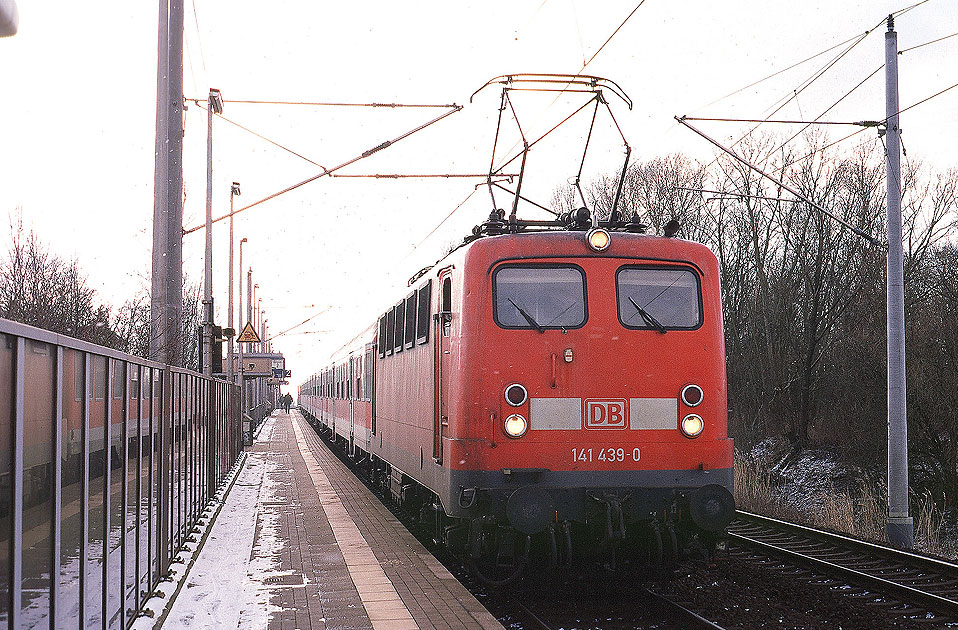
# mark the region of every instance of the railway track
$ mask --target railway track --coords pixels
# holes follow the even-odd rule
[[[736,520],[729,526],[729,543],[759,555],[775,558],[856,587],[848,590],[849,595],[864,597],[880,605],[889,606],[888,598],[904,605],[900,612],[907,615],[915,615],[922,610],[958,622],[958,565],[949,562],[749,513],[738,511]]]
[[[521,621],[524,630],[554,630],[560,627],[575,627],[578,622],[585,621],[585,627],[599,627],[610,630],[645,628],[693,630],[725,630],[721,627],[675,601],[651,590],[640,588],[634,593],[639,597],[632,597],[611,606],[607,600],[589,602],[595,606],[594,612],[589,610],[589,606],[584,602],[575,613],[576,619],[570,621],[568,613],[557,613],[548,601],[523,603],[516,600],[509,601],[514,616]],[[596,617],[596,624],[586,621],[592,616]]]

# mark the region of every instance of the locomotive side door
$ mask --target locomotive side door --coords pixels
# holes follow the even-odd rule
[[[436,352],[435,363],[435,393],[433,439],[433,459],[438,463],[442,464],[442,436],[449,419],[448,400],[449,382],[453,374],[451,367],[451,350],[452,286],[451,269],[441,271],[439,277],[440,293],[439,312],[435,314],[435,332],[434,336]]]

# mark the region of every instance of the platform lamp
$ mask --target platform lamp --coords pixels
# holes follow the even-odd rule
[[[234,257],[233,253],[234,233],[234,221],[233,216],[234,196],[240,195],[240,187],[239,183],[234,181],[231,186],[230,197],[229,236],[228,308],[227,327],[234,333],[228,338],[227,377],[228,382],[234,382],[234,367],[233,356],[234,352],[233,343],[233,337],[235,337],[234,316],[234,305],[233,301],[234,291]]]
[[[245,368],[243,360],[243,349],[242,344],[237,343],[238,363],[239,368],[237,378],[239,389],[239,418],[241,430],[243,426],[246,409],[245,382]],[[238,304],[238,323],[241,329],[244,318],[243,311],[243,280],[242,276],[243,264],[243,244],[249,240],[244,236],[239,242],[239,268],[240,274],[238,292],[239,301]]]
[[[212,153],[213,147],[212,138],[214,114],[222,114],[224,103],[221,91],[211,88],[207,102],[208,121],[207,138],[207,173],[205,238],[203,318],[203,342],[200,347],[203,354],[203,372],[208,376],[212,376],[213,338],[213,326],[212,267]]]

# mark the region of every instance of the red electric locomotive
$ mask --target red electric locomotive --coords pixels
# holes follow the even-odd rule
[[[584,208],[567,223],[571,229],[533,231],[495,216],[470,240],[417,279],[411,292],[343,351],[334,364],[305,383],[298,394],[301,408],[390,486],[396,499],[435,509],[438,539],[466,554],[487,582],[512,580],[539,554],[555,566],[596,549],[631,551],[652,564],[673,560],[689,547],[710,551],[720,540],[734,512],[732,440],[726,434],[725,360],[718,263],[708,247],[684,240],[634,233],[640,226],[620,224],[620,231],[595,228]]]

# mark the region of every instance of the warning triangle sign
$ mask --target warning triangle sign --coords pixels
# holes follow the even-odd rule
[[[244,342],[260,343],[261,339],[260,338],[252,326],[248,321],[236,341],[240,343]]]

